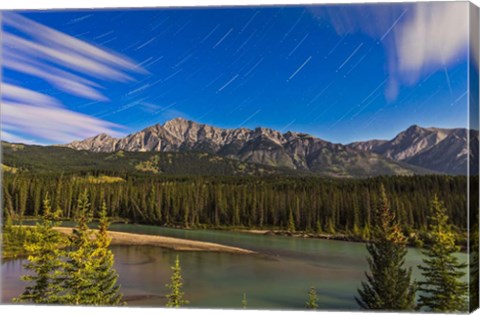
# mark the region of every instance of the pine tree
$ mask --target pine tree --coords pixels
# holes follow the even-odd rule
[[[318,301],[317,292],[315,288],[315,287],[312,286],[309,291],[308,294],[308,299],[306,303],[306,308],[314,310],[318,308]]]
[[[241,302],[243,310],[244,309],[246,309],[248,304],[246,293],[243,293],[243,297]]]
[[[376,212],[375,223],[371,242],[367,243],[367,249],[370,255],[367,259],[371,273],[365,273],[367,278],[367,282],[362,282],[362,288],[358,290],[361,299],[355,298],[358,304],[364,309],[385,310],[413,310],[415,306],[415,297],[416,285],[411,283],[411,268],[407,269],[403,267],[407,251],[405,238],[402,234],[399,225],[395,221],[395,217],[393,213],[389,208],[385,190],[382,184],[381,188],[379,208]]]
[[[288,228],[288,232],[295,232],[296,228],[295,226],[295,222],[294,218],[293,213],[291,210],[289,213]]]
[[[62,239],[59,233],[52,228],[59,224],[56,220],[59,214],[52,212],[49,198],[47,193],[43,201],[43,214],[40,220],[36,225],[34,242],[25,243],[25,248],[28,253],[28,261],[23,267],[32,273],[21,277],[23,280],[33,284],[27,286],[25,290],[18,298],[14,299],[14,302],[30,302],[40,304],[54,304],[61,303],[63,294],[61,272],[64,265],[61,259],[63,255],[62,244]]]
[[[104,200],[99,215],[99,228],[96,234],[96,248],[93,254],[93,261],[96,274],[95,277],[95,283],[97,296],[92,302],[93,305],[117,305],[121,304],[122,296],[119,291],[120,288],[117,284],[118,275],[113,267],[114,263],[114,257],[109,248],[111,240],[110,236],[108,234],[109,221],[107,217],[107,208]]]
[[[177,308],[181,306],[189,303],[190,302],[184,299],[184,292],[182,291],[183,281],[181,274],[181,269],[178,254],[175,261],[175,265],[171,267],[173,273],[171,277],[171,283],[166,285],[170,290],[170,294],[166,295],[168,300],[166,306],[169,307],[173,307]]]
[[[436,312],[459,312],[467,310],[467,306],[466,297],[468,289],[468,285],[460,280],[466,273],[461,270],[468,265],[458,262],[458,258],[452,255],[460,249],[455,244],[455,236],[444,206],[442,202],[435,196],[431,205],[431,212],[428,229],[430,238],[428,248],[423,252],[427,257],[419,267],[425,280],[419,282],[420,288],[419,307]]]
[[[97,300],[97,287],[95,283],[97,274],[95,268],[95,242],[92,232],[88,226],[91,220],[91,213],[90,204],[87,191],[85,190],[78,199],[77,214],[76,218],[77,222],[77,228],[73,232],[70,238],[69,250],[67,254],[67,262],[65,268],[65,284],[67,291],[65,298],[65,304],[82,305],[94,305]]]
[[[470,294],[469,308],[470,312],[472,312],[479,307],[479,238],[478,225],[476,221],[470,230],[471,235],[470,238],[471,245],[470,246],[470,290],[469,288]]]
[[[318,234],[322,234],[323,230],[322,232],[322,226],[320,220],[317,220],[316,223],[316,228],[315,232]]]

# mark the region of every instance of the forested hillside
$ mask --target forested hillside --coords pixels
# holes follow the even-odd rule
[[[132,222],[160,225],[191,227],[235,227],[288,229],[291,223],[295,230],[331,233],[346,232],[357,234],[366,238],[372,225],[373,212],[378,202],[379,187],[383,183],[390,198],[392,209],[405,232],[426,229],[429,212],[429,202],[435,194],[444,201],[449,214],[459,231],[467,228],[467,196],[465,192],[467,181],[466,177],[452,176],[379,177],[367,179],[336,179],[305,177],[242,177],[220,176],[201,177],[141,176],[115,177],[109,176],[97,177],[93,176],[85,177],[73,175],[56,176],[52,175],[6,174],[3,185],[5,210],[16,217],[35,216],[41,213],[41,200],[46,193],[50,194],[53,206],[62,210],[64,219],[74,218],[78,196],[86,188],[91,198],[91,209],[98,209],[102,200],[106,201],[109,216],[125,218]]]
[[[3,167],[6,172],[26,172],[31,174],[74,173],[90,173],[95,172],[125,174],[155,174],[198,175],[252,175],[275,174],[294,174],[293,170],[279,168],[251,163],[242,162],[237,160],[221,157],[213,154],[198,152],[133,152],[97,153],[86,151],[77,151],[69,148],[50,146],[41,146],[17,144],[2,142],[3,160]]]

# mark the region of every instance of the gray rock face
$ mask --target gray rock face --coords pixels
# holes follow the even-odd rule
[[[336,176],[370,176],[384,174],[402,174],[425,173],[425,168],[441,172],[456,172],[465,157],[460,153],[464,139],[460,129],[443,129],[411,127],[390,141],[376,140],[354,143],[349,145],[335,144],[303,133],[287,132],[283,134],[275,130],[259,127],[253,130],[244,128],[232,129],[222,129],[180,118],[176,118],[165,123],[152,126],[123,138],[116,139],[104,134],[65,145],[73,149],[100,152],[130,151],[141,152],[153,151],[166,152],[198,151],[211,153],[248,162]],[[439,159],[439,152],[442,148],[449,153],[447,157]],[[454,160],[448,158],[454,154],[461,154]],[[443,146],[438,146],[436,151],[430,150],[443,142]],[[433,158],[436,162],[430,163]]]
[[[382,140],[374,140],[349,144],[349,147],[366,152],[376,153],[392,160],[399,161],[438,172],[450,174],[467,175],[467,169],[469,150],[468,145],[467,129],[459,128],[453,129],[431,128],[424,128],[414,125],[399,134],[390,141]],[[478,143],[478,132],[471,132],[470,138],[473,144]],[[478,149],[471,152],[478,160]],[[471,170],[478,173],[478,165]]]

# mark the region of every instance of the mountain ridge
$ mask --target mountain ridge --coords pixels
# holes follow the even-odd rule
[[[102,134],[79,141],[72,142],[63,146],[78,150],[85,150],[95,152],[112,152],[121,151],[144,152],[177,152],[200,151],[246,162],[336,176],[404,175],[427,172],[425,168],[415,165],[411,165],[384,155],[362,148],[361,145],[333,143],[305,133],[289,131],[282,133],[271,128],[259,127],[254,129],[242,128],[225,129],[199,123],[179,117],[168,121],[163,124],[156,124],[121,138],[114,138],[106,134]],[[385,142],[376,139],[381,145]]]
[[[474,160],[478,158],[478,131],[470,130],[469,136],[466,128],[438,128],[434,127],[424,128],[417,125],[413,125],[399,133],[392,140],[374,140],[355,142],[348,144],[349,147],[362,151],[378,154],[386,158],[416,166],[429,169],[436,172],[458,175],[466,175],[468,170],[469,156]],[[471,164],[471,173],[478,173],[478,165]],[[477,143],[477,149],[469,150],[469,139],[473,147]]]

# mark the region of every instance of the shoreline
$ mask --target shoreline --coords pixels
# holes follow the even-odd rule
[[[249,250],[236,247],[207,242],[183,239],[165,236],[130,233],[122,232],[108,231],[109,236],[112,238],[111,245],[148,245],[181,251],[200,251],[219,252],[237,254],[255,254],[256,252]],[[55,227],[54,229],[62,233],[69,234],[72,232],[73,228],[69,227]]]
[[[283,230],[279,230],[245,229],[236,229],[232,231],[243,233],[258,235],[282,236],[289,237],[305,239],[313,239],[330,240],[346,242],[359,243],[367,244],[369,241],[362,238],[344,234],[321,234],[302,232],[290,232]],[[425,246],[419,246],[411,243],[407,243],[407,248],[413,248],[421,250]],[[467,252],[467,247],[463,244],[457,244],[460,248],[459,252]]]
[[[283,230],[276,230],[246,229],[237,229],[232,231],[250,234],[260,235],[283,236],[298,238],[311,239],[317,239],[332,240],[352,242],[366,243],[367,241],[360,238],[351,236],[344,234],[322,234],[302,232],[290,232]]]

